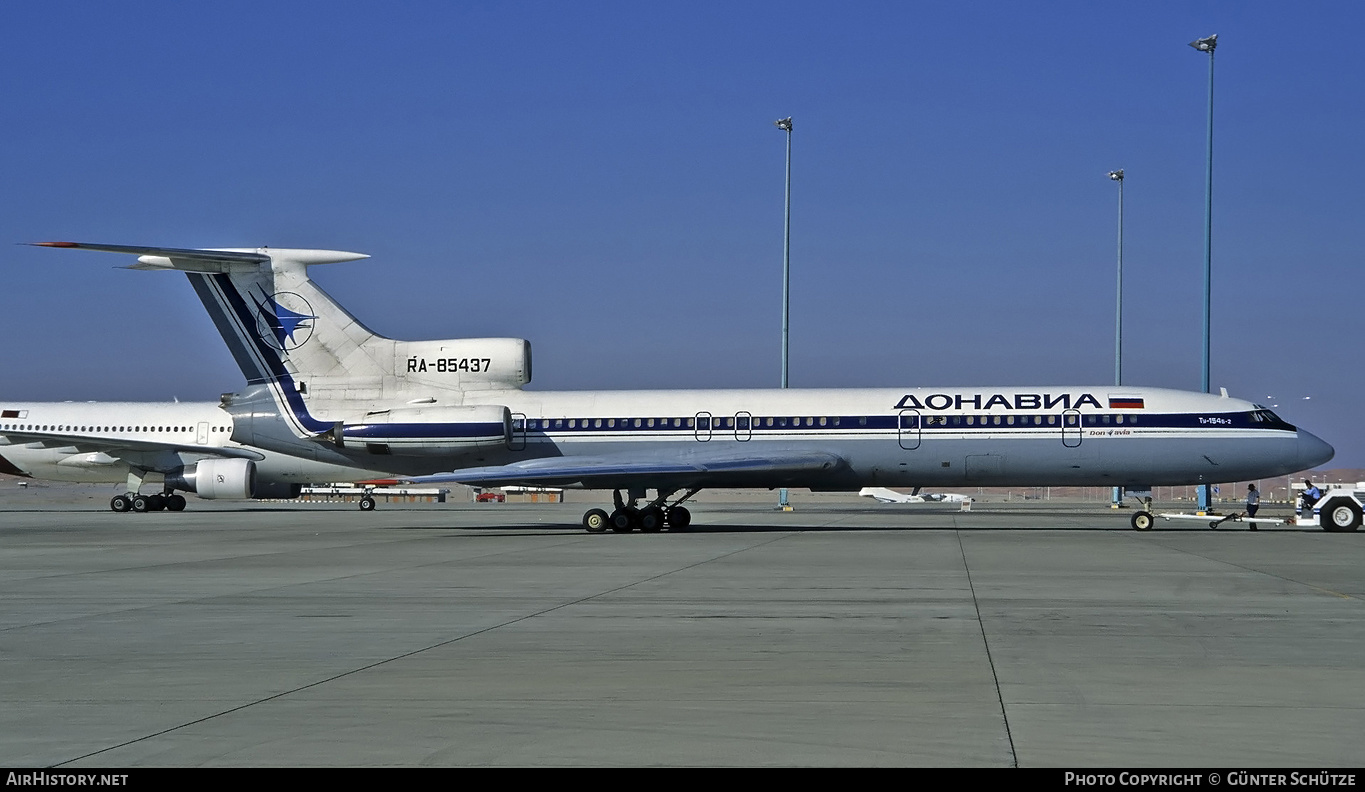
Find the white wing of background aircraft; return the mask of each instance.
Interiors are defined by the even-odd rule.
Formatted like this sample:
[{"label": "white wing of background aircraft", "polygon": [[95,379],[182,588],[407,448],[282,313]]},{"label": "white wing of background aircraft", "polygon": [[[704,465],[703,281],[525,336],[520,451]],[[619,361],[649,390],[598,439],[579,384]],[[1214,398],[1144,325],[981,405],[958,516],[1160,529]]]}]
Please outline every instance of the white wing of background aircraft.
[{"label": "white wing of background aircraft", "polygon": [[917,487],[911,494],[902,493],[885,487],[864,487],[859,492],[859,496],[872,498],[881,503],[954,503],[969,502],[975,500],[967,496],[954,493],[921,493]]}]

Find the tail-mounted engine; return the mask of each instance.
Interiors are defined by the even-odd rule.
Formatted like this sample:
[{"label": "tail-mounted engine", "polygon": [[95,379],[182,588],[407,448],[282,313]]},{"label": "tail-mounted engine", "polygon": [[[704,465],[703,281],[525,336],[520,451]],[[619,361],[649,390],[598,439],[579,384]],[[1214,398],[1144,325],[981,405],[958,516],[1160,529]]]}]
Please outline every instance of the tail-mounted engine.
[{"label": "tail-mounted engine", "polygon": [[484,449],[504,446],[509,442],[511,426],[510,412],[506,406],[466,406],[462,407],[408,407],[368,413],[358,422],[338,422],[325,437],[341,449],[367,450],[371,453],[409,456],[454,455]]},{"label": "tail-mounted engine", "polygon": [[426,391],[433,387],[450,390],[520,389],[532,380],[531,349],[529,341],[513,338],[476,338],[427,341],[395,341],[393,371],[405,390]]}]

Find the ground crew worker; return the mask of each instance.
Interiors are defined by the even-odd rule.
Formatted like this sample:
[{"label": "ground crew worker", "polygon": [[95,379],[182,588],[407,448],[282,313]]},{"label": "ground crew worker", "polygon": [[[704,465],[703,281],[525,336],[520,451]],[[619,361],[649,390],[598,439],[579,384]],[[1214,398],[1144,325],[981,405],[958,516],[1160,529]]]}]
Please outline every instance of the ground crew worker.
[{"label": "ground crew worker", "polygon": [[1322,492],[1308,479],[1304,479],[1305,489],[1302,497],[1303,511],[1308,512],[1313,506],[1321,498]]}]

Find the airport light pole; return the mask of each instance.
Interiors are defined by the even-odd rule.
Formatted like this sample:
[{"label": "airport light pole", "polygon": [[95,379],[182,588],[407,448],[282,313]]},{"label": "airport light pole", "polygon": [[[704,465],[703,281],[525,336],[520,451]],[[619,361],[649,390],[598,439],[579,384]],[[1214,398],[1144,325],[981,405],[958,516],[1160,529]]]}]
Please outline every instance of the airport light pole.
[{"label": "airport light pole", "polygon": [[[1210,393],[1210,337],[1211,315],[1211,239],[1213,159],[1213,137],[1214,57],[1217,41],[1217,33],[1188,43],[1193,48],[1209,55],[1207,119],[1207,143],[1205,209],[1204,299],[1203,312],[1202,387],[1204,393]],[[1205,484],[1199,487],[1199,509],[1206,510],[1210,507],[1209,486]]]},{"label": "airport light pole", "polygon": [[[788,117],[774,122],[775,126],[786,133],[786,157],[785,180],[783,266],[782,303],[781,355],[781,389],[787,389],[789,385],[789,290],[790,268],[790,218],[791,172],[792,118]],[[783,510],[791,510],[788,500],[788,491],[785,487],[780,489],[778,507]]]},{"label": "airport light pole", "polygon": [[[1115,386],[1122,386],[1122,367],[1121,363],[1122,335],[1123,264],[1123,199],[1124,169],[1119,169],[1108,173],[1108,177],[1118,183],[1118,222],[1117,267],[1115,354]],[[1111,497],[1112,505],[1117,509],[1122,503],[1122,487],[1116,486],[1112,488]]]}]

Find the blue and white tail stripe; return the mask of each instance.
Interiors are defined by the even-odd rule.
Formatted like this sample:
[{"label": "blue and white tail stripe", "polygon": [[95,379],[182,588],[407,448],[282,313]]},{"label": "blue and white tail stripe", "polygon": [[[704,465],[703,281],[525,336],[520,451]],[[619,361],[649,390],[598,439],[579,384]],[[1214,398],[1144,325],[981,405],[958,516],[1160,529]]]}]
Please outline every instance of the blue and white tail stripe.
[{"label": "blue and white tail stripe", "polygon": [[267,384],[283,414],[300,437],[322,434],[332,429],[333,423],[320,420],[310,414],[296,383],[284,364],[285,352],[266,342],[257,331],[258,317],[250,308],[229,275],[186,273],[189,279],[250,384]]}]

